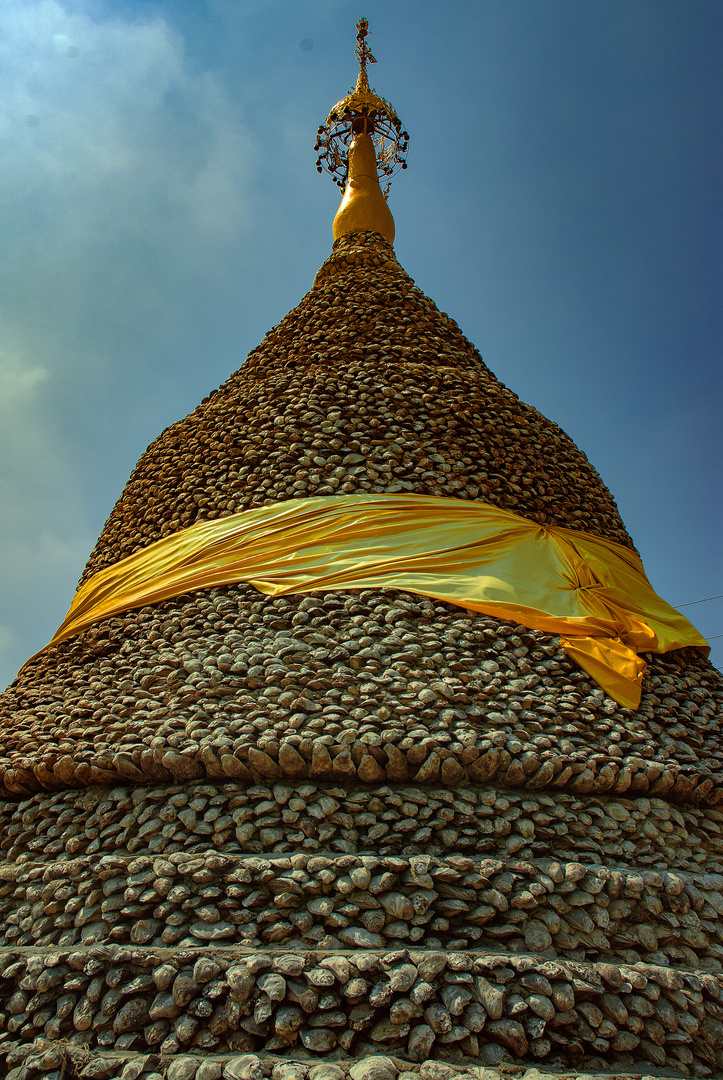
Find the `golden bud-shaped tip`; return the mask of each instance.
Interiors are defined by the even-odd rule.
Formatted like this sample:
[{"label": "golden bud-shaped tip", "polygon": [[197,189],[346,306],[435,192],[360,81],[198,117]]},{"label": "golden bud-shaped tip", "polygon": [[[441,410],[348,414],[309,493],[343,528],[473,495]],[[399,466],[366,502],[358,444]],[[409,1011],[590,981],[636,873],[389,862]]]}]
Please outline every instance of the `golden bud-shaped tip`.
[{"label": "golden bud-shaped tip", "polygon": [[371,136],[366,133],[356,135],[349,151],[349,176],[341,203],[333,224],[333,239],[354,231],[372,231],[380,234],[392,244],[394,240],[395,230],[393,217],[379,185],[375,153]]}]

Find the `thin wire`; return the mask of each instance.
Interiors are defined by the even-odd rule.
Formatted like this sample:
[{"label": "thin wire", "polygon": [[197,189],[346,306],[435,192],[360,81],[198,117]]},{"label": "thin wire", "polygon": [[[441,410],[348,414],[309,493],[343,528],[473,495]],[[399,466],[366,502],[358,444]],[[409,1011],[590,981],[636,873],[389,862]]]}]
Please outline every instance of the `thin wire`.
[{"label": "thin wire", "polygon": [[[690,602],[678,606],[677,611],[681,608],[723,598],[723,594],[719,594],[719,595],[701,599],[701,600]],[[723,634],[719,635],[705,635],[708,641],[723,638]]]},{"label": "thin wire", "polygon": [[717,599],[723,598],[723,594],[719,594],[719,595],[706,598],[696,601],[686,603],[682,605],[678,605],[678,609],[683,607],[690,606],[701,603],[706,602]]}]

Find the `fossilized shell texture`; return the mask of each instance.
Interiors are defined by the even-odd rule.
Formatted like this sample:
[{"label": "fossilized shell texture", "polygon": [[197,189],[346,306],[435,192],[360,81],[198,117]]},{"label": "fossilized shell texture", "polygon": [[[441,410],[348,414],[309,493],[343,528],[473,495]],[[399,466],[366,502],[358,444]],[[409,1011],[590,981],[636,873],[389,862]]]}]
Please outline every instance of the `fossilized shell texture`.
[{"label": "fossilized shell texture", "polygon": [[169,427],[142,456],[107,523],[87,567],[86,576],[148,544],[194,522],[289,498],[327,494],[401,491],[484,500],[542,522],[581,529],[630,545],[612,497],[585,456],[565,433],[498,381],[454,322],[415,286],[381,236],[357,232],[336,242],[311,291],[264,339],[235,374],[186,418]]},{"label": "fossilized shell texture", "polygon": [[[104,621],[36,657],[2,697],[0,712],[0,1062],[15,1080],[53,1075],[65,1066],[81,1077],[223,1080],[449,1080],[468,1065],[537,1064],[551,1070],[665,1070],[703,1078],[723,1069],[723,764],[721,675],[694,649],[650,657],[639,710],[622,709],[569,660],[556,637],[389,588],[269,598],[241,583],[186,595]],[[564,433],[500,384],[453,322],[415,287],[380,236],[356,233],[336,243],[313,288],[219,391],[160,437],[141,458],[91,557],[85,576],[194,521],[302,495],[404,491],[486,500],[538,520],[584,530],[631,545],[611,497],[584,456]]]},{"label": "fossilized shell texture", "polygon": [[102,783],[211,779],[307,778],[369,783],[413,780],[417,783],[483,781],[496,777],[515,787],[554,785],[580,792],[653,794],[714,805],[720,797],[723,756],[720,738],[720,675],[695,649],[651,657],[638,712],[619,707],[564,654],[556,637],[391,589],[268,598],[246,583],[198,592],[107,620],[41,654],[3,695],[0,781],[14,794]]}]

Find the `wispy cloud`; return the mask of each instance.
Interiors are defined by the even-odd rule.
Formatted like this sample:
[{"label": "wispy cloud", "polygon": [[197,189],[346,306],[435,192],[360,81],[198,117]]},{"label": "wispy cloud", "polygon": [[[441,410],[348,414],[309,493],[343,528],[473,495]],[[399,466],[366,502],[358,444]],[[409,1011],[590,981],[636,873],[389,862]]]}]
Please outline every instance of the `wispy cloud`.
[{"label": "wispy cloud", "polygon": [[183,337],[188,296],[197,286],[221,281],[254,213],[248,184],[256,153],[254,143],[214,73],[190,68],[182,36],[162,18],[91,17],[81,5],[51,0],[24,0],[0,6],[0,155],[3,161],[0,209],[0,599],[7,664],[0,666],[0,683],[12,677],[23,656],[40,646],[16,609],[41,610],[62,580],[67,601],[93,541],[86,489],[95,466],[94,442],[112,399],[120,415],[137,411],[144,366],[161,340],[167,349]]}]

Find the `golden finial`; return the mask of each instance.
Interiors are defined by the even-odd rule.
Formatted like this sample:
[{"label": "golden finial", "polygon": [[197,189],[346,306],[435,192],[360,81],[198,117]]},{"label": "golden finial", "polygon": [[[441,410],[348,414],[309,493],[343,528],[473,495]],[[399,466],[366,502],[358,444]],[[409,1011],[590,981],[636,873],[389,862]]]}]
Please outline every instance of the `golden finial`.
[{"label": "golden finial", "polygon": [[368,63],[377,63],[366,42],[366,39],[369,34],[368,25],[368,20],[363,18],[356,24],[357,32],[357,45],[355,50],[355,54],[360,64],[360,71],[357,82],[357,89],[363,88],[369,89],[368,79],[366,67]]},{"label": "golden finial", "polygon": [[409,137],[391,104],[377,94],[369,85],[366,65],[377,62],[370,50],[366,40],[369,34],[368,21],[363,18],[357,24],[357,43],[355,51],[360,67],[356,85],[347,96],[335,105],[324,124],[319,127],[315,149],[318,153],[316,164],[319,172],[328,171],[339,187],[345,188],[349,174],[349,149],[356,136],[366,132],[371,138],[379,172],[390,180],[394,173],[407,167],[405,156]]},{"label": "golden finial", "polygon": [[333,235],[335,240],[348,233],[362,231],[377,232],[393,244],[395,232],[394,219],[379,184],[377,164],[372,137],[368,132],[362,131],[355,135],[348,153],[348,177],[343,198],[333,223]]}]

